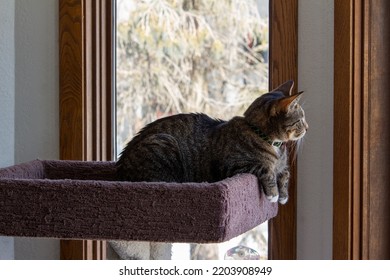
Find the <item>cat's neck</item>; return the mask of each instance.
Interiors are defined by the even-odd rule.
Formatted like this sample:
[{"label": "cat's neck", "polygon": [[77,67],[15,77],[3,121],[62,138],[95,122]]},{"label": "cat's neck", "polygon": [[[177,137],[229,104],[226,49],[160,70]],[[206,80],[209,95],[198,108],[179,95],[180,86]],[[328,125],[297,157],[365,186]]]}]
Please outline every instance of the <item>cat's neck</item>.
[{"label": "cat's neck", "polygon": [[284,144],[284,142],[277,139],[273,139],[261,129],[258,127],[252,124],[249,124],[250,127],[258,136],[259,137],[270,145],[274,147],[279,148]]},{"label": "cat's neck", "polygon": [[249,130],[256,134],[259,138],[266,142],[271,146],[277,149],[282,147],[286,143],[278,139],[277,139],[265,129],[259,126],[255,125],[250,122],[244,117],[235,117],[228,122],[231,123],[236,127],[236,130]]}]

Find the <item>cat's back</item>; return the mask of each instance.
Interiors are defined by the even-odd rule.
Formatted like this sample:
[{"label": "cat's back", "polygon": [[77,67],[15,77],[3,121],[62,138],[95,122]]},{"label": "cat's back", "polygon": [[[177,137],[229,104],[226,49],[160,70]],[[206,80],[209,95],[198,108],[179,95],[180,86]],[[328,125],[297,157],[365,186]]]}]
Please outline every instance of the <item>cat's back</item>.
[{"label": "cat's back", "polygon": [[224,122],[224,121],[214,119],[204,114],[192,113],[194,114],[179,114],[166,117],[157,120],[149,124],[142,129],[136,138],[139,136],[143,137],[142,136],[159,133],[168,133],[180,137],[185,137],[191,135],[195,132],[205,132],[215,127]]},{"label": "cat's back", "polygon": [[[127,180],[170,181],[192,181],[197,177],[195,165],[201,161],[200,157],[207,146],[208,142],[208,138],[217,127],[225,122],[223,121],[214,119],[204,114],[179,114],[159,119],[149,124],[142,129],[127,145],[123,151],[117,163],[119,177]],[[164,174],[175,174],[176,178],[163,178]]]}]

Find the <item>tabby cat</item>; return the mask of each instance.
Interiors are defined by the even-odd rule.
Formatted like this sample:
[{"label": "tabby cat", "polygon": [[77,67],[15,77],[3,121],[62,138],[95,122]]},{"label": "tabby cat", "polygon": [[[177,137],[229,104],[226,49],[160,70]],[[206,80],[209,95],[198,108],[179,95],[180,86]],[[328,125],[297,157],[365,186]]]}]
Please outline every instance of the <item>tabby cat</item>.
[{"label": "tabby cat", "polygon": [[298,103],[301,92],[292,94],[293,81],[288,81],[277,88],[266,94],[260,96],[251,104],[242,117],[237,116],[228,121],[214,119],[204,114],[180,114],[160,119],[151,123],[144,128],[130,141],[122,152],[117,164],[118,175],[121,180],[132,181],[198,182],[214,182],[241,173],[250,173],[256,176],[267,198],[272,202],[286,203],[288,199],[288,193],[287,189],[289,177],[286,142],[298,140],[304,136],[308,128],[303,110]]}]

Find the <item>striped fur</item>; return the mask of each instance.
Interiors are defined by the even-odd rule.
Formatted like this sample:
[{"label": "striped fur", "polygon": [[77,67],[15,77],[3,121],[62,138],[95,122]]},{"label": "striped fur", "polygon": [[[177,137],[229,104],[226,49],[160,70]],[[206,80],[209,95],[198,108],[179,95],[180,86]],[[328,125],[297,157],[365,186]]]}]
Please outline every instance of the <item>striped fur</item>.
[{"label": "striped fur", "polygon": [[202,114],[181,114],[163,118],[149,124],[127,144],[117,163],[118,175],[122,180],[131,181],[199,182],[214,182],[241,173],[251,173],[256,175],[267,197],[274,202],[286,203],[288,198],[287,188],[289,176],[286,145],[276,148],[263,139],[253,130],[253,126],[257,127],[271,139],[285,142],[298,140],[303,137],[308,127],[302,109],[297,102],[299,94],[291,95],[293,81],[288,81],[273,91],[257,98],[247,110],[243,117],[235,117],[228,121],[216,120]]}]

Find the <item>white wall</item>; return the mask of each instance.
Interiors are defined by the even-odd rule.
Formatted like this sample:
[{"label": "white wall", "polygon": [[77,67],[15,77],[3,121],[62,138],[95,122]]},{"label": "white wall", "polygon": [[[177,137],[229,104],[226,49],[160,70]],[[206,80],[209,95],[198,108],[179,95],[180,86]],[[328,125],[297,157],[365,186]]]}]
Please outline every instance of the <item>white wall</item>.
[{"label": "white wall", "polygon": [[[0,116],[0,165],[4,166],[36,159],[57,159],[59,155],[58,72],[58,1],[50,0],[9,0],[0,2],[0,75],[1,89]],[[49,239],[14,238],[14,259],[59,259],[59,240]],[[0,247],[2,245],[3,236],[0,241]],[[8,254],[8,258],[12,258],[12,254]]]},{"label": "white wall", "polygon": [[[15,59],[14,44],[14,18],[13,14],[15,5],[14,1],[1,1],[0,4],[0,168],[14,164],[14,137],[15,133],[14,124],[14,117],[15,99],[14,95],[15,85],[15,76],[14,63]],[[14,239],[11,237],[0,237],[0,259],[14,259]]]},{"label": "white wall", "polygon": [[59,81],[58,74],[58,4],[58,0],[16,0],[15,5],[15,47],[15,107],[15,162],[19,163],[38,158],[45,159],[58,158],[59,154],[59,102],[58,85]]},{"label": "white wall", "polygon": [[298,194],[297,249],[298,259],[332,259],[332,228],[333,214],[332,210],[333,188],[333,29],[334,25],[333,18],[334,0],[315,1],[311,0],[299,0],[299,20],[298,35],[299,57],[298,61],[299,71],[299,90],[304,90],[304,107],[309,128],[298,157]]},{"label": "white wall", "polygon": [[15,58],[14,27],[14,18],[13,14],[15,5],[14,1],[2,1],[0,4],[0,113],[0,167],[11,165],[14,163],[14,137],[15,131],[14,127],[15,89],[15,71],[14,66]]}]

